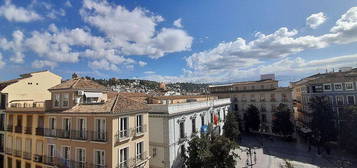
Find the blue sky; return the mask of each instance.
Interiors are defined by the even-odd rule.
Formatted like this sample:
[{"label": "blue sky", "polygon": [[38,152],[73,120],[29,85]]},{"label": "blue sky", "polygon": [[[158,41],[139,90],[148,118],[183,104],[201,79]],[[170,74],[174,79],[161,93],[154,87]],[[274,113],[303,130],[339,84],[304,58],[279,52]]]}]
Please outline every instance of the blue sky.
[{"label": "blue sky", "polygon": [[0,80],[15,78],[18,74],[46,69],[48,69],[68,79],[74,71],[83,76],[91,76],[99,78],[137,78],[172,82],[181,81],[219,83],[259,79],[259,74],[268,73],[275,73],[278,79],[284,84],[318,72],[331,71],[343,66],[357,66],[357,2],[350,0],[321,0],[317,1],[305,0],[294,1],[278,0],[227,0],[223,1],[211,0],[181,0],[177,1],[157,0],[130,0],[104,1],[86,0],[82,1],[66,0],[51,1],[41,0],[5,0],[0,3]]}]

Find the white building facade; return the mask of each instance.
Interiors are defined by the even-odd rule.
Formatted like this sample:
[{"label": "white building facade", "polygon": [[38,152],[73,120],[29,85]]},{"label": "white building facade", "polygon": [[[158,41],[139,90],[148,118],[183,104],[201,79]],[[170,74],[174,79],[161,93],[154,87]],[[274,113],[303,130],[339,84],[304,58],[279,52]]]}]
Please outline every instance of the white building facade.
[{"label": "white building facade", "polygon": [[149,125],[150,137],[149,143],[150,147],[150,156],[152,156],[150,163],[150,168],[174,168],[183,166],[181,155],[182,153],[188,145],[187,143],[193,135],[198,134],[201,130],[202,126],[206,127],[212,122],[214,130],[221,135],[223,132],[223,127],[226,116],[230,107],[231,102],[229,98],[226,99],[220,99],[203,101],[174,104],[151,104],[151,110],[149,113],[149,117],[150,127]]}]

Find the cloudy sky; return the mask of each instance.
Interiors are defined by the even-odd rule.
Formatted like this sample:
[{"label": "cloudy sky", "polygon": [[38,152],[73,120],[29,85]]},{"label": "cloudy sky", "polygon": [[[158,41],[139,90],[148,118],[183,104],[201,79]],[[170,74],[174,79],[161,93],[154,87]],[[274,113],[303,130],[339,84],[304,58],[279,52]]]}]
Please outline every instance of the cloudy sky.
[{"label": "cloudy sky", "polygon": [[332,71],[344,66],[357,67],[357,0],[300,0],[296,1],[276,0],[179,0],[175,1],[159,0],[118,0],[114,1],[94,0],[1,0],[0,8],[0,80],[10,79],[27,72],[48,69],[68,79],[74,71],[83,76],[91,76],[99,78],[137,78],[171,82],[198,82],[221,83],[259,79],[260,74],[275,73],[278,79],[284,84],[318,72]]}]

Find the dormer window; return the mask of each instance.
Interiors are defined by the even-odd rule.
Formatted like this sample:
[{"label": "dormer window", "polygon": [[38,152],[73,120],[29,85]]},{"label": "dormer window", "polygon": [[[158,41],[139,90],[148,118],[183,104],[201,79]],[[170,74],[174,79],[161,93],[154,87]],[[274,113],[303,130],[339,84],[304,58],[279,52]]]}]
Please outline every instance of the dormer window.
[{"label": "dormer window", "polygon": [[84,95],[84,103],[97,103],[99,102],[99,98],[102,97],[102,93],[96,92],[85,92]]},{"label": "dormer window", "polygon": [[69,105],[69,93],[65,93],[64,92],[63,97],[62,103],[63,107],[68,107]]},{"label": "dormer window", "polygon": [[54,94],[54,107],[59,107],[60,105],[60,94]]}]

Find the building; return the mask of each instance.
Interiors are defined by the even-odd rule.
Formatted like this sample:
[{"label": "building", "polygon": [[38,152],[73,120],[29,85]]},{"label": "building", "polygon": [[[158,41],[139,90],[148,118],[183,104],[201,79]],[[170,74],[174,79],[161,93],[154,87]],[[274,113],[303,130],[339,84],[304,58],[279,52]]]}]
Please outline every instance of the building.
[{"label": "building", "polygon": [[182,166],[182,160],[181,155],[187,146],[187,142],[193,135],[197,134],[200,130],[204,131],[209,125],[212,125],[215,132],[222,134],[222,129],[225,117],[229,109],[231,103],[230,99],[219,99],[214,96],[159,96],[150,98],[148,104],[151,108],[149,115],[149,120],[150,124],[149,128],[150,134],[150,156],[152,156],[150,163],[151,168],[174,168]]},{"label": "building", "polygon": [[[1,103],[1,131],[6,130],[5,135],[3,132],[0,134],[1,144],[0,143],[1,152],[5,152],[5,158],[3,158],[4,153],[1,153],[2,160],[5,159],[5,164],[1,163],[2,166],[10,168],[14,167],[19,168],[28,168],[35,167],[35,163],[33,157],[33,152],[37,150],[39,146],[44,144],[44,138],[42,135],[38,135],[35,128],[43,118],[45,110],[51,98],[51,93],[47,90],[50,88],[61,83],[61,77],[48,71],[41,71],[21,75],[17,79],[6,81],[0,83]],[[43,164],[36,164],[38,166],[43,168]],[[4,138],[6,139],[6,143],[3,142]],[[4,121],[8,121],[5,124]]]},{"label": "building", "polygon": [[[64,167],[86,168],[133,167],[148,168],[149,154],[148,112],[149,107],[128,97],[115,93],[107,91],[105,87],[93,81],[77,77],[61,83],[61,77],[47,71],[28,74],[20,79],[15,83],[7,86],[0,92],[6,95],[7,106],[5,111],[7,120],[6,133],[5,163],[4,168],[37,168]],[[13,90],[14,94],[7,90]]]},{"label": "building", "polygon": [[[276,111],[279,104],[285,104],[292,110],[292,92],[291,88],[278,86],[278,81],[274,80],[273,75],[265,75],[264,78],[271,77],[273,79],[264,79],[256,81],[237,82],[235,83],[220,85],[211,85],[207,88],[211,94],[219,97],[220,98],[231,98],[232,102],[232,111],[237,112],[240,119],[244,119],[245,114],[246,116],[246,111],[249,105],[254,105],[259,109],[260,113],[261,129],[259,130],[263,133],[272,134],[272,123],[273,115]],[[241,123],[241,127],[245,126]]]},{"label": "building", "polygon": [[290,83],[293,87],[294,93],[294,98],[296,102],[296,107],[295,109],[297,125],[304,133],[311,131],[311,126],[312,114],[311,110],[309,106],[310,100],[315,96],[322,96],[328,98],[329,102],[335,115],[334,121],[335,120],[337,130],[339,130],[341,119],[341,113],[344,107],[351,105],[356,105],[357,87],[357,68],[353,69],[349,67],[345,67],[336,72],[329,72],[321,74],[317,74],[307,77],[296,82]]}]

